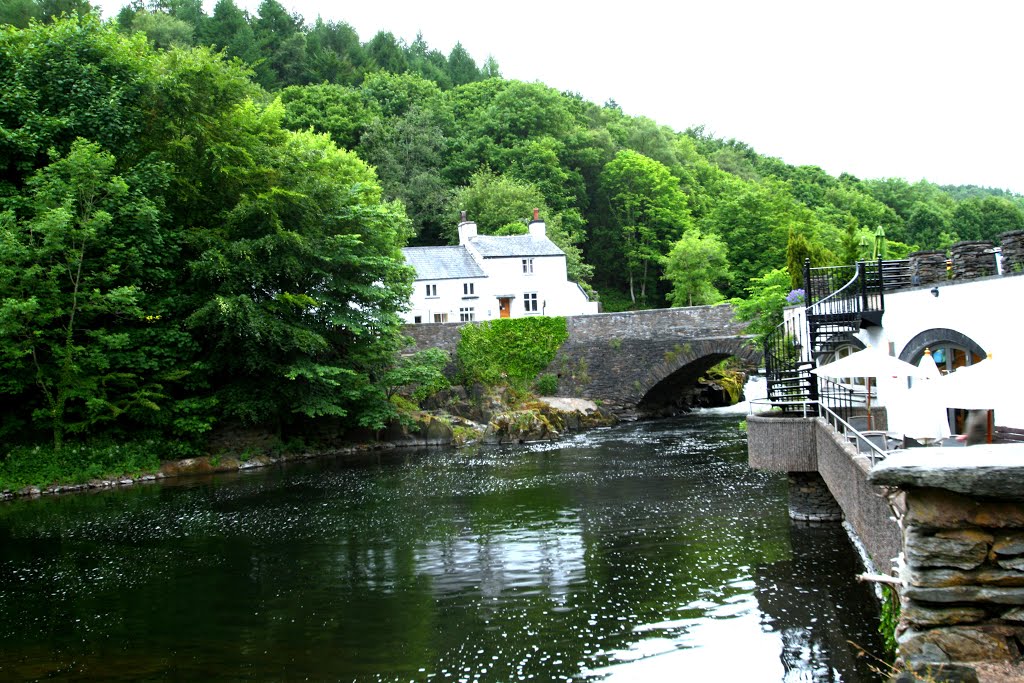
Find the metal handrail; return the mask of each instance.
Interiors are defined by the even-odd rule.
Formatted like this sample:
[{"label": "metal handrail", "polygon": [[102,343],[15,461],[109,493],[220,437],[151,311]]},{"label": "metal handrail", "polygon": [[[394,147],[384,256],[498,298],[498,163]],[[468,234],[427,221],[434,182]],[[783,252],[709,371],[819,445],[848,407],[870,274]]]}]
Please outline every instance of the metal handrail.
[{"label": "metal handrail", "polygon": [[[862,442],[867,445],[867,453],[871,466],[875,465],[879,459],[885,459],[888,455],[886,451],[881,449],[864,433],[854,427],[829,407],[816,400],[792,401],[789,405],[803,405],[803,416],[823,419],[836,433],[848,435],[853,434],[858,440],[858,444]],[[773,407],[779,404],[767,398],[748,401],[748,414],[753,414],[753,406],[762,404]],[[841,431],[838,427],[840,424],[843,428]]]}]

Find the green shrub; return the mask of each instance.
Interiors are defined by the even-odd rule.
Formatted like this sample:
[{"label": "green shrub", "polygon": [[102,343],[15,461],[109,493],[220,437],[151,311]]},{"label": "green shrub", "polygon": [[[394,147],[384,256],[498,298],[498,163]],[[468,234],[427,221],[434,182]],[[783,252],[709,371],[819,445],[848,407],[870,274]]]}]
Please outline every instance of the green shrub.
[{"label": "green shrub", "polygon": [[558,390],[558,377],[555,375],[550,373],[546,373],[539,376],[535,383],[535,387],[539,395],[544,396],[552,396],[556,394]]},{"label": "green shrub", "polygon": [[478,383],[488,386],[503,384],[524,389],[551,363],[560,347],[569,337],[564,317],[531,317],[529,318],[501,319],[463,326],[457,352],[460,376],[464,384]]}]

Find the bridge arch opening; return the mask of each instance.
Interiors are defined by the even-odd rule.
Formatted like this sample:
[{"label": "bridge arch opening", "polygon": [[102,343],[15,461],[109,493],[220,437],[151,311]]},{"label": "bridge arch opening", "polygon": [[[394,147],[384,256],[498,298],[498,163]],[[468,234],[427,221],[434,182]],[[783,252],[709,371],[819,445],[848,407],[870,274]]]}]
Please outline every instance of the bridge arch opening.
[{"label": "bridge arch opening", "polygon": [[655,382],[643,395],[635,408],[642,417],[654,417],[674,414],[696,406],[722,405],[722,398],[713,399],[714,389],[702,386],[699,381],[712,367],[734,354],[728,353],[711,353],[681,364],[676,369]]}]

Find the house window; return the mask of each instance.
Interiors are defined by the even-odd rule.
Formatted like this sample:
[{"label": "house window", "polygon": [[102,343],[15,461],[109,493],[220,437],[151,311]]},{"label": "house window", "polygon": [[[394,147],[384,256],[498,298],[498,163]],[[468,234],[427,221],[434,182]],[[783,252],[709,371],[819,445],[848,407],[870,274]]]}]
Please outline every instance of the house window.
[{"label": "house window", "polygon": [[537,293],[524,293],[524,304],[526,312],[538,312]]},{"label": "house window", "polygon": [[414,324],[421,324],[422,322],[422,316],[414,316]]},{"label": "house window", "polygon": [[474,283],[464,283],[463,287],[464,291],[464,296],[471,296],[475,294],[474,289]]},{"label": "house window", "polygon": [[448,313],[435,313],[433,317],[435,323],[448,323]]},{"label": "house window", "polygon": [[437,297],[437,284],[426,284],[426,297]]},{"label": "house window", "polygon": [[534,258],[524,258],[522,261],[523,274],[533,274],[534,270]]},{"label": "house window", "polygon": [[475,312],[473,307],[464,307],[459,309],[460,313],[460,322],[471,322],[475,320]]}]

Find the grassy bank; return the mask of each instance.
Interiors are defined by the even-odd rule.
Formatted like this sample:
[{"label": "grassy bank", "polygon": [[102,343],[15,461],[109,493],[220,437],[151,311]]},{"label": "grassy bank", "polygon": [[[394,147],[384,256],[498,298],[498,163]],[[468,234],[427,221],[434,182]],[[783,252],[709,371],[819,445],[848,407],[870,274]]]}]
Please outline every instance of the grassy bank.
[{"label": "grassy bank", "polygon": [[57,451],[51,446],[21,446],[10,449],[0,461],[0,490],[16,491],[29,486],[44,487],[54,483],[69,484],[79,484],[95,479],[107,479],[157,471],[160,465],[160,448],[156,442],[147,440],[117,444],[111,443],[95,443],[67,446]]}]

